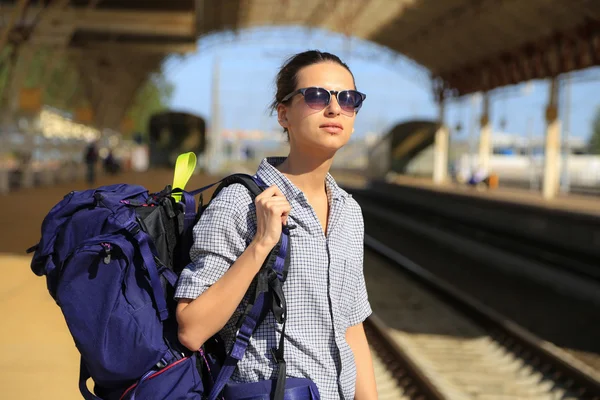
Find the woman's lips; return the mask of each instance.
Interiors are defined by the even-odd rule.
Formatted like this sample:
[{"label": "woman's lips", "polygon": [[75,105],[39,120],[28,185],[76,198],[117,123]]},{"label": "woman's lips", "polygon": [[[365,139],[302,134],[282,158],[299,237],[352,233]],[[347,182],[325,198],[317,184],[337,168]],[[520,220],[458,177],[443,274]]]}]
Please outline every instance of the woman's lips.
[{"label": "woman's lips", "polygon": [[338,134],[342,132],[343,131],[343,127],[339,124],[322,124],[320,127],[320,128],[329,133],[334,134]]}]

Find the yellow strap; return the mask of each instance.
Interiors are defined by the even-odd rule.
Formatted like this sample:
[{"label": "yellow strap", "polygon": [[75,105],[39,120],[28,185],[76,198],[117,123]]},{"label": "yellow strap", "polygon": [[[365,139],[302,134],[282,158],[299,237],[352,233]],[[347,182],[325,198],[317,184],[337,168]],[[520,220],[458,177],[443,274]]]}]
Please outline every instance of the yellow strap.
[{"label": "yellow strap", "polygon": [[[173,189],[178,188],[184,190],[186,185],[193,173],[195,169],[197,160],[195,153],[191,152],[180,154],[177,158],[175,167],[173,185],[172,184]],[[181,194],[176,193],[172,195],[176,201],[181,201]]]}]

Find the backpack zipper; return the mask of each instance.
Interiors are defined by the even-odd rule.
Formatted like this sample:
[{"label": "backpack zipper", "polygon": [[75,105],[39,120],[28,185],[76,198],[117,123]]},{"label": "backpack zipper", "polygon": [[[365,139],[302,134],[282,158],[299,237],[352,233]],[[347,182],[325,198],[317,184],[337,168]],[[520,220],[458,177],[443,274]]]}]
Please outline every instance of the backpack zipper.
[{"label": "backpack zipper", "polygon": [[103,260],[104,264],[108,264],[111,262],[112,246],[110,243],[102,242],[104,243],[100,243],[104,251],[104,256]]}]

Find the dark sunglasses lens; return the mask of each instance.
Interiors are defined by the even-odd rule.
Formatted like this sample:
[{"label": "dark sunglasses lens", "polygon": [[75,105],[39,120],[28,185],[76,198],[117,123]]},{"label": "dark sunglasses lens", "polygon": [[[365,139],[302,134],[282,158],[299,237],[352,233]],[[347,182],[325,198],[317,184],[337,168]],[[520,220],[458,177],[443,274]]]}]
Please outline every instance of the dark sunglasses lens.
[{"label": "dark sunglasses lens", "polygon": [[353,90],[347,90],[339,93],[338,97],[339,99],[340,106],[343,110],[347,111],[351,111],[353,112],[361,106],[362,102],[362,96],[357,91]]},{"label": "dark sunglasses lens", "polygon": [[311,108],[319,110],[325,108],[329,104],[330,94],[329,92],[318,88],[307,88],[304,94],[304,98],[307,105]]}]

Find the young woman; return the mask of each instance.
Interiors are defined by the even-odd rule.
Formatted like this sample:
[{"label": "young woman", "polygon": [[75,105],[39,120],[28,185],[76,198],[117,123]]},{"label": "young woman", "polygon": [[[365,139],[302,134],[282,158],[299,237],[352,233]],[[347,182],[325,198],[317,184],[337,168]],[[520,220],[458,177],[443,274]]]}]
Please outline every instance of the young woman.
[{"label": "young woman", "polygon": [[[287,377],[310,378],[317,386],[322,399],[377,399],[371,356],[362,323],[371,313],[363,275],[363,248],[364,228],[361,210],[356,201],[336,184],[329,172],[334,155],[349,141],[356,116],[366,96],[356,90],[354,77],[348,66],[333,54],[308,50],[291,57],[280,70],[276,80],[277,90],[272,108],[289,139],[290,151],[287,158],[267,158],[261,162],[256,175],[270,187],[253,201],[245,187],[235,184],[227,187],[212,201],[194,230],[194,244],[191,251],[193,266],[183,270],[175,296],[179,299],[177,312],[180,342],[190,349],[197,349],[218,331],[229,348],[237,330],[236,324],[247,303],[245,295],[259,269],[280,238],[283,223],[296,228],[290,230],[291,258],[288,275],[283,287],[288,311],[285,333],[285,354]],[[281,327],[270,314],[252,336],[248,349],[232,378],[236,382],[254,382],[277,377],[276,365],[269,350],[278,344]]]}]

